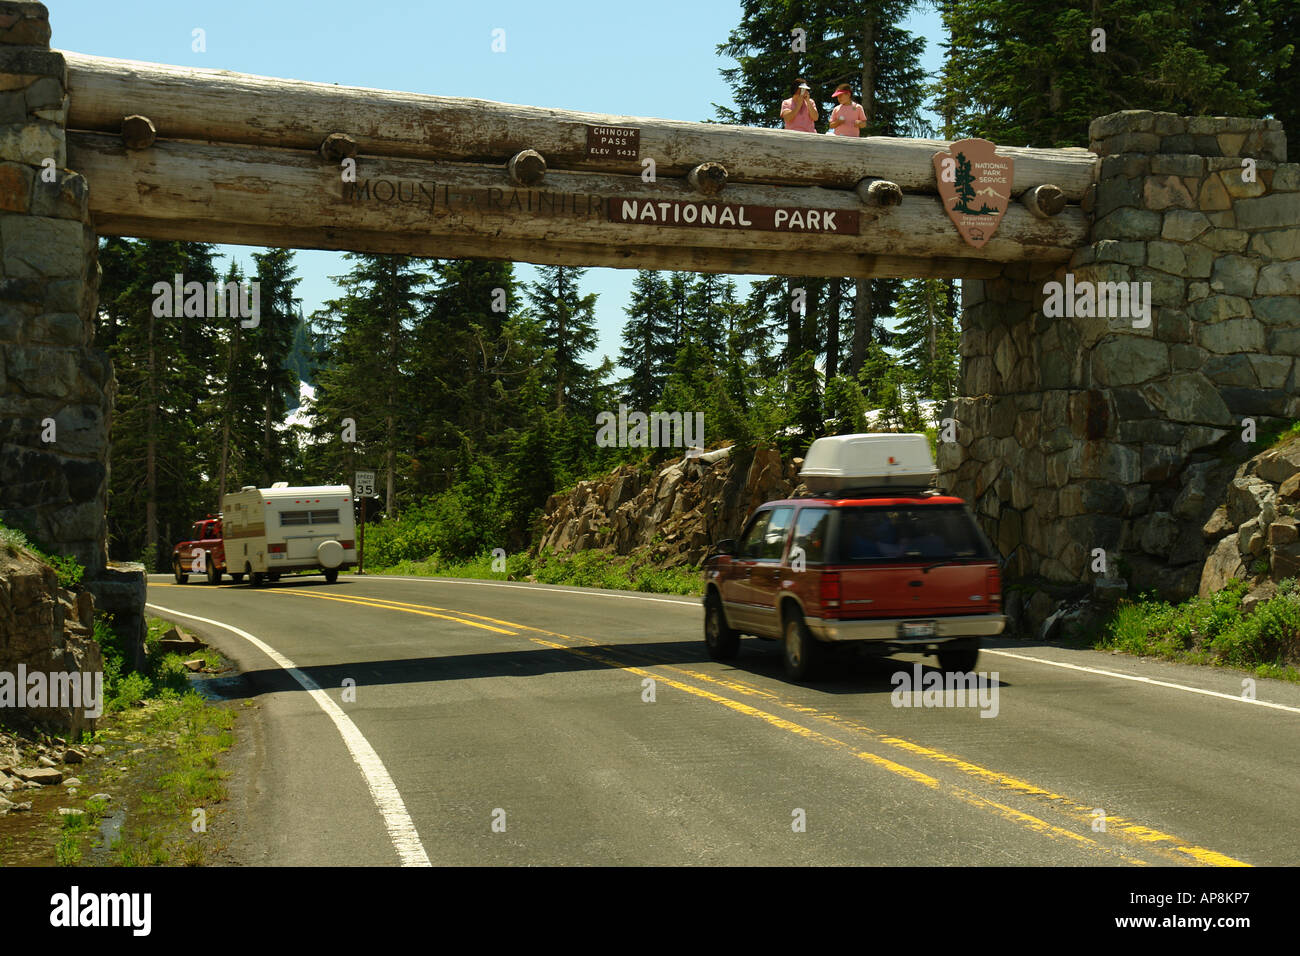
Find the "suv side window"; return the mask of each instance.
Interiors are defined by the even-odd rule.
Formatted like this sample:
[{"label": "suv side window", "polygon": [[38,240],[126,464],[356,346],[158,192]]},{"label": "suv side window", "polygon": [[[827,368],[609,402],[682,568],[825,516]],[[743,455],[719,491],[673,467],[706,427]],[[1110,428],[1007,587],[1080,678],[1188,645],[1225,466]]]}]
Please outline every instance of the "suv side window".
[{"label": "suv side window", "polygon": [[743,536],[736,557],[752,559],[759,557],[759,553],[768,521],[771,515],[771,511],[764,511],[756,515],[751,521]]},{"label": "suv side window", "polygon": [[819,564],[824,561],[826,542],[830,524],[831,508],[804,508],[799,513],[796,523],[792,552],[796,546],[803,550],[805,562]]},{"label": "suv side window", "polygon": [[778,561],[782,558],[794,510],[792,506],[774,508],[770,513],[771,517],[763,536],[762,544],[757,559],[762,560],[773,560]]}]

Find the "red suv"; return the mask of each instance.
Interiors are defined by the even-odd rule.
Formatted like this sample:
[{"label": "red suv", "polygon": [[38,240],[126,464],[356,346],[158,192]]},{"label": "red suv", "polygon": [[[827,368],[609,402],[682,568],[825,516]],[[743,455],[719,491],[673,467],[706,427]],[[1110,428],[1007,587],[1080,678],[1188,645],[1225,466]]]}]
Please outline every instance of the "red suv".
[{"label": "red suv", "polygon": [[[723,540],[705,564],[705,639],[711,658],[726,660],[738,654],[741,633],[783,641],[786,674],[799,681],[817,672],[830,644],[853,644],[869,653],[886,654],[901,651],[935,653],[943,670],[973,672],[982,638],[1003,632],[1000,564],[997,554],[961,499],[926,489],[904,488],[868,493],[859,487],[764,503],[746,523],[740,541]],[[884,436],[839,436],[850,440]]]}]

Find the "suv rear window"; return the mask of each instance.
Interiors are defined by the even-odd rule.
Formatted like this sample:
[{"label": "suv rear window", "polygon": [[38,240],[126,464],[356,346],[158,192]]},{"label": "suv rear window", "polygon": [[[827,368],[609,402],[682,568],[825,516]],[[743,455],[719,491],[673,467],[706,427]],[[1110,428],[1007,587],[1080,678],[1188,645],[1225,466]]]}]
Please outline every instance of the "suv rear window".
[{"label": "suv rear window", "polygon": [[838,559],[839,563],[868,563],[878,561],[918,560],[994,560],[989,544],[967,511],[961,505],[919,505],[915,506],[873,506],[839,508]]}]

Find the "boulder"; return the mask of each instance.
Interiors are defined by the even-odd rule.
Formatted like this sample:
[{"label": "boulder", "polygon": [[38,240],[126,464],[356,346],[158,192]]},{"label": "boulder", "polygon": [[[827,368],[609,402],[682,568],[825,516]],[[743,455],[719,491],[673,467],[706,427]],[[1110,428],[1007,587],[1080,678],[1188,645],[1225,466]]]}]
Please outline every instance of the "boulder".
[{"label": "boulder", "polygon": [[1247,574],[1239,552],[1237,535],[1235,533],[1222,538],[1209,553],[1203,567],[1198,592],[1199,596],[1204,597],[1223,589],[1231,578],[1245,578]]}]

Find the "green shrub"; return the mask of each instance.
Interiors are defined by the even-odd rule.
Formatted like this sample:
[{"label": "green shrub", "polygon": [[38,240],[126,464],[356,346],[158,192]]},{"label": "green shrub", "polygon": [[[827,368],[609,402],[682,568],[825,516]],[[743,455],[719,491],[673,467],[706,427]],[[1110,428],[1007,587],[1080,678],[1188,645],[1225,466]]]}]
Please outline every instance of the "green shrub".
[{"label": "green shrub", "polygon": [[1191,662],[1215,663],[1254,669],[1263,676],[1300,677],[1293,665],[1300,657],[1300,598],[1294,578],[1279,582],[1276,596],[1259,604],[1249,616],[1242,613],[1241,603],[1249,584],[1244,580],[1232,579],[1219,591],[1206,597],[1194,597],[1177,605],[1151,600],[1149,595],[1141,595],[1137,601],[1121,601],[1105,626],[1105,635],[1097,646],[1141,655],[1150,654]]}]

